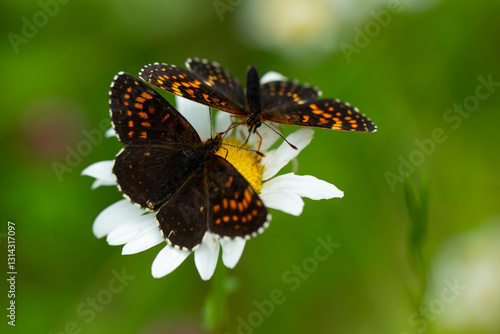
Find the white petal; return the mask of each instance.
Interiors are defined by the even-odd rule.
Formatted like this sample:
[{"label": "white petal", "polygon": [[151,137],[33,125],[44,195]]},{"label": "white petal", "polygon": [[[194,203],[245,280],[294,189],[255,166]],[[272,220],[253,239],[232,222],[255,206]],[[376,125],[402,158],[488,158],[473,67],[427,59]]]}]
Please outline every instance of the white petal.
[{"label": "white petal", "polygon": [[147,214],[141,216],[136,219],[127,221],[122,224],[109,233],[106,240],[110,245],[121,245],[126,243],[130,241],[145,229],[149,228],[152,226],[156,228],[157,224],[154,218],[154,214]]},{"label": "white petal", "polygon": [[107,138],[111,137],[116,136],[116,132],[114,128],[113,127],[109,129],[108,129],[105,134],[106,139]]},{"label": "white petal", "polygon": [[189,122],[196,130],[203,141],[211,137],[210,130],[210,125],[209,108],[206,106],[178,96],[175,96],[176,108]]},{"label": "white petal", "polygon": [[222,260],[225,266],[231,269],[235,267],[239,260],[241,256],[245,246],[246,240],[242,238],[238,238],[233,240],[229,240],[221,239],[220,242],[223,251],[222,256]]},{"label": "white petal", "polygon": [[[227,130],[232,123],[231,116],[229,113],[218,111],[215,116],[215,131],[218,132],[222,132]],[[227,134],[230,135],[232,131]]]},{"label": "white petal", "polygon": [[195,260],[195,264],[200,275],[203,280],[209,280],[212,276],[215,270],[218,259],[220,246],[219,247],[219,242],[217,237],[210,233],[206,233],[203,239],[202,243],[199,248],[195,250],[194,255]]},{"label": "white petal", "polygon": [[96,179],[90,188],[94,189],[102,185],[116,185],[116,179],[112,172],[113,161],[111,160],[97,162],[89,166],[82,171],[80,175],[85,175],[90,176]]},{"label": "white petal", "polygon": [[286,80],[286,77],[279,73],[274,71],[270,71],[261,77],[260,82],[262,84],[273,81],[281,81]]},{"label": "white petal", "polygon": [[152,267],[152,276],[155,278],[159,278],[167,275],[176,269],[187,257],[191,252],[177,249],[167,244],[158,254],[153,262]]},{"label": "white petal", "polygon": [[127,200],[123,199],[111,205],[102,211],[97,217],[94,222],[93,227],[93,232],[96,237],[100,238],[108,234],[113,230],[125,222],[136,219],[139,219],[144,212],[144,210],[132,204]]},{"label": "white petal", "polygon": [[141,252],[157,245],[164,241],[163,235],[159,230],[157,225],[153,226],[142,231],[135,237],[124,245],[122,249],[122,255],[135,254]]},{"label": "white petal", "polygon": [[275,191],[265,191],[263,186],[262,191],[259,195],[261,199],[264,203],[266,207],[276,209],[292,215],[298,216],[303,212],[304,202],[299,195],[292,191],[285,190]]},{"label": "white petal", "polygon": [[292,149],[285,141],[275,150],[266,153],[266,157],[261,160],[264,167],[262,180],[267,180],[272,177],[292,159],[296,157],[300,152],[304,148],[311,142],[314,132],[312,129],[303,128],[296,131],[289,135],[286,139],[298,148],[297,150]]},{"label": "white petal", "polygon": [[343,192],[332,184],[312,176],[307,175],[303,176],[292,173],[282,175],[278,176],[264,183],[262,191],[271,192],[283,190],[294,191],[297,195],[315,200],[328,199],[336,197],[339,198],[343,197]]}]

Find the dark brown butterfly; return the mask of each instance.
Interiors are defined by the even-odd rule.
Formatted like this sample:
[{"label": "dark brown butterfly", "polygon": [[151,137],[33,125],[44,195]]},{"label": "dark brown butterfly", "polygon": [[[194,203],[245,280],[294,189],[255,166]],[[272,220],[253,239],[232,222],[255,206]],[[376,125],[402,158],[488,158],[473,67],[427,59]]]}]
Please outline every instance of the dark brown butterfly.
[{"label": "dark brown butterfly", "polygon": [[171,65],[157,63],[144,66],[140,72],[140,77],[150,84],[163,90],[222,111],[246,118],[246,122],[251,132],[255,132],[258,127],[265,121],[301,126],[347,131],[364,132],[374,132],[378,128],[356,108],[347,103],[341,102],[337,99],[317,99],[322,93],[316,88],[287,80],[271,81],[261,85],[257,69],[253,66],[249,67],[246,77],[246,89],[245,91],[237,79],[217,63],[195,58],[186,60],[187,70]]},{"label": "dark brown butterfly", "polygon": [[175,248],[193,250],[199,246],[206,232],[212,232],[222,238],[249,238],[263,231],[268,225],[268,211],[255,191],[242,175],[226,160],[215,153],[220,149],[221,139],[220,135],[203,143],[192,125],[160,95],[140,80],[128,74],[121,72],[114,78],[110,91],[110,109],[113,126],[119,139],[125,146],[115,158],[113,169],[119,187],[126,198],[144,208],[157,212],[156,219],[163,234]]}]

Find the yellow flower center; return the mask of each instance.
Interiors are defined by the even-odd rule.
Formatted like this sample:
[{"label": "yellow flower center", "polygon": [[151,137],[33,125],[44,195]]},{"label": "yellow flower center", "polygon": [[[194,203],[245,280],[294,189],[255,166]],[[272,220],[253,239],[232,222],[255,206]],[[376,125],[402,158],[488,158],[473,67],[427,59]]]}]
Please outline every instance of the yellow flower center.
[{"label": "yellow flower center", "polygon": [[263,167],[260,163],[260,156],[254,152],[243,149],[242,148],[250,149],[250,147],[246,145],[242,146],[241,142],[233,138],[225,138],[222,143],[221,147],[216,154],[224,158],[236,168],[250,184],[257,193],[260,193],[262,186],[262,175]]}]

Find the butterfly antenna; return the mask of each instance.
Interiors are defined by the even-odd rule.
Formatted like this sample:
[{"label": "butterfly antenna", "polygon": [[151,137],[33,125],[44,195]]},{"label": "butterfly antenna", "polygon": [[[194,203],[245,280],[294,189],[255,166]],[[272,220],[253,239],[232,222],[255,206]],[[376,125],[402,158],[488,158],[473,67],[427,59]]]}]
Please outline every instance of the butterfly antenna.
[{"label": "butterfly antenna", "polygon": [[210,129],[210,136],[212,139],[213,130],[213,126],[212,115],[211,108],[209,108],[209,113]]},{"label": "butterfly antenna", "polygon": [[265,125],[273,131],[279,136],[292,148],[296,150],[298,150],[298,148],[294,145],[289,142],[283,135],[271,126],[266,123],[261,123]]},{"label": "butterfly antenna", "polygon": [[257,154],[262,157],[266,157],[267,156],[263,153],[262,152],[240,146],[233,145],[225,143],[221,143],[221,145],[228,146],[243,150],[252,152]]}]

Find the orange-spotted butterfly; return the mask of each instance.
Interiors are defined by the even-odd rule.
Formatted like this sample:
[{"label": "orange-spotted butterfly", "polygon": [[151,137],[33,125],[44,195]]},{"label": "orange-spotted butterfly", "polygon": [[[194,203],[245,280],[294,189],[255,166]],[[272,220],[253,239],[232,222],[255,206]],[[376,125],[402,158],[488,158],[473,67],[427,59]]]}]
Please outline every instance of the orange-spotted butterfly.
[{"label": "orange-spotted butterfly", "polygon": [[269,224],[268,212],[258,195],[246,180],[227,160],[216,154],[221,145],[221,135],[203,142],[196,131],[186,119],[160,95],[140,80],[126,73],[120,72],[114,79],[110,91],[110,110],[113,126],[119,139],[125,146],[116,157],[112,168],[119,188],[127,199],[143,208],[157,212],[156,217],[160,230],[172,246],[185,250],[195,250],[202,241],[205,233],[210,232],[222,238],[249,238],[262,232]]},{"label": "orange-spotted butterfly", "polygon": [[222,111],[246,118],[246,123],[253,133],[265,121],[301,126],[345,131],[364,132],[373,132],[377,130],[376,126],[356,108],[337,99],[317,99],[322,94],[318,89],[307,85],[302,85],[294,81],[285,80],[271,81],[261,85],[257,69],[253,66],[249,66],[246,77],[246,91],[239,82],[229,71],[218,64],[204,59],[190,58],[185,62],[188,70],[171,65],[157,63],[144,66],[138,75],[150,84],[163,90]]}]

